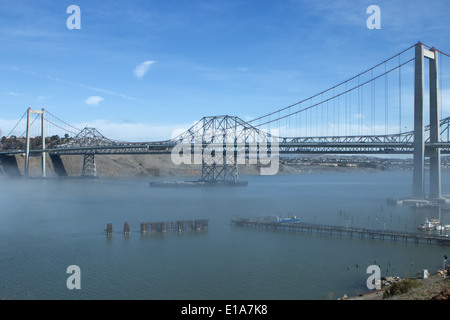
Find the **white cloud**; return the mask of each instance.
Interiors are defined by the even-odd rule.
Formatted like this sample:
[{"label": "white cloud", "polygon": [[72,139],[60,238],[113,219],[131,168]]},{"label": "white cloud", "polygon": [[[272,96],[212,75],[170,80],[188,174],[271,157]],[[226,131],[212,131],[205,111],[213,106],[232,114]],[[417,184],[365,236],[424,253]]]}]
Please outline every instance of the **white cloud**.
[{"label": "white cloud", "polygon": [[38,96],[37,99],[40,100],[49,99],[52,97],[50,96]]},{"label": "white cloud", "polygon": [[100,96],[89,96],[85,101],[86,104],[94,106],[98,106],[100,102],[104,100],[105,99]]},{"label": "white cloud", "polygon": [[21,97],[25,96],[25,95],[21,93],[15,92],[10,91],[10,92],[5,93],[11,96]]},{"label": "white cloud", "polygon": [[151,65],[155,63],[155,61],[148,60],[140,64],[134,69],[134,73],[136,77],[141,78],[147,73]]},{"label": "white cloud", "polygon": [[117,96],[125,99],[132,100],[136,100],[136,98],[126,95],[122,93],[112,91],[100,88],[94,87],[79,83],[67,81],[66,80],[50,76],[46,76],[47,79],[61,83],[68,84],[68,85],[77,86],[86,89],[90,90],[95,91],[109,95]]}]

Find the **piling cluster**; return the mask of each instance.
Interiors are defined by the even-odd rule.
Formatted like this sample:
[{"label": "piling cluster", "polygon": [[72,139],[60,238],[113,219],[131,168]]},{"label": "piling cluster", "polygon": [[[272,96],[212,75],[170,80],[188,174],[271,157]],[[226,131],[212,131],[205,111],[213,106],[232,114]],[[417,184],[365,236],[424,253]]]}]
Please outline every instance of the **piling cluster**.
[{"label": "piling cluster", "polygon": [[[209,224],[209,220],[205,219],[200,219],[196,220],[183,220],[173,221],[151,222],[141,222],[140,226],[140,230],[142,234],[154,232],[164,233],[172,231],[177,231],[179,232],[187,230],[190,231],[200,231],[208,228]],[[124,222],[123,235],[130,235],[130,226],[128,222]],[[106,234],[108,235],[113,235],[113,230],[112,223],[107,223]]]},{"label": "piling cluster", "polygon": [[208,228],[209,220],[185,220],[183,221],[156,222],[141,223],[141,233],[152,232],[161,232],[176,231],[180,232],[184,230],[202,230]]}]

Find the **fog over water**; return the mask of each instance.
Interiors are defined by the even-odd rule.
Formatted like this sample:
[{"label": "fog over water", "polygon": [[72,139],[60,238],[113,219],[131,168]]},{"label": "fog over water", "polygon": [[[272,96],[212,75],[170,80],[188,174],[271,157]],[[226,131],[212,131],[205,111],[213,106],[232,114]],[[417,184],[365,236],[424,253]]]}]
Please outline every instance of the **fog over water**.
[{"label": "fog over water", "polygon": [[[350,295],[366,292],[367,266],[379,264],[383,275],[414,276],[423,269],[434,271],[442,267],[442,257],[449,252],[447,247],[432,245],[366,239],[238,227],[231,224],[231,217],[287,216],[291,214],[306,222],[416,232],[417,226],[427,218],[438,218],[436,211],[412,209],[406,206],[388,206],[385,199],[408,197],[412,191],[412,172],[391,171],[374,173],[339,173],[240,177],[250,183],[245,187],[185,188],[151,188],[148,182],[165,180],[161,178],[123,179],[0,179],[0,297],[10,299],[273,299],[281,300],[302,299],[337,299],[345,294]],[[140,222],[209,219],[208,230],[140,234]],[[66,283],[70,274],[65,272],[70,265],[80,266],[81,289],[68,290]],[[443,193],[449,191],[448,174],[443,174]],[[130,224],[131,233],[128,237],[121,232],[126,221]],[[114,234],[107,238],[105,230],[108,223],[112,223]],[[450,213],[442,211],[444,224],[450,222]]]}]

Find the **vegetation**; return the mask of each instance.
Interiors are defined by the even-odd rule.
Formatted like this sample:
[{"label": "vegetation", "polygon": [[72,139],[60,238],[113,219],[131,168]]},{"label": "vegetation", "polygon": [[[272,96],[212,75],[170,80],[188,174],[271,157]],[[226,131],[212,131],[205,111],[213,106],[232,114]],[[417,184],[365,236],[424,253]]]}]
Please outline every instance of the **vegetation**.
[{"label": "vegetation", "polygon": [[405,279],[391,285],[383,294],[383,298],[391,298],[391,297],[409,292],[412,288],[415,288],[422,285],[421,283],[414,279]]},{"label": "vegetation", "polygon": [[[26,138],[22,137],[11,136],[9,137],[3,136],[0,141],[0,150],[24,150],[26,143]],[[65,136],[61,137],[58,135],[54,135],[45,139],[46,147],[49,148],[60,144],[67,143],[70,139],[68,134],[65,134]],[[42,148],[42,136],[30,137],[30,150]]]}]

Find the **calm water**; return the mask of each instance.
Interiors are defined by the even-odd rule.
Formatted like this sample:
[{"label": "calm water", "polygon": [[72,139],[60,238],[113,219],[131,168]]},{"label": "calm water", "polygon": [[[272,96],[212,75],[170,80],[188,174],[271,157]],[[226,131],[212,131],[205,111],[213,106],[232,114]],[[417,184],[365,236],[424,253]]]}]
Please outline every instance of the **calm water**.
[{"label": "calm water", "polygon": [[[375,263],[381,266],[382,275],[412,276],[424,269],[435,270],[441,268],[443,256],[450,253],[449,247],[365,239],[233,227],[230,222],[232,216],[251,217],[294,214],[306,222],[414,231],[426,217],[437,218],[436,213],[386,205],[387,197],[405,197],[411,194],[412,172],[384,172],[360,174],[316,174],[281,176],[262,176],[242,177],[250,183],[247,187],[231,188],[149,188],[149,179],[100,179],[96,180],[66,179],[0,180],[0,298],[13,299],[262,299],[290,300],[295,299],[337,299],[345,294],[350,295],[366,292],[367,267]],[[207,231],[140,235],[140,222],[183,220],[210,219]],[[71,265],[79,265],[81,272],[81,290],[68,290],[66,268]],[[105,235],[106,223],[112,223],[115,233],[111,238]],[[122,231],[125,220],[130,223],[131,236],[123,236]],[[449,192],[448,175],[442,178],[444,192]],[[448,214],[444,212],[443,221],[449,223]]]}]

